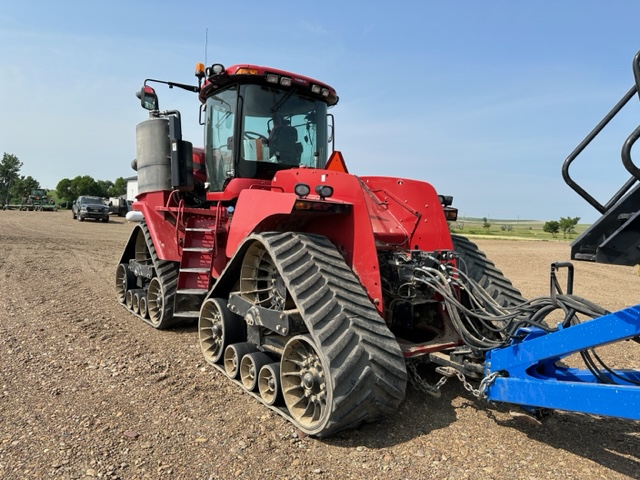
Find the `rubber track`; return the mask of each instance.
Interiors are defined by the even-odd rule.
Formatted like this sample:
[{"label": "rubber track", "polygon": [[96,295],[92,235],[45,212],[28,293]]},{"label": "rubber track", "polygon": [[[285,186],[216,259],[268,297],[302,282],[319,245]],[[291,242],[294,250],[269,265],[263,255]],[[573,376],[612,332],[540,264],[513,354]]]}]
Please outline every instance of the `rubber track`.
[{"label": "rubber track", "polygon": [[404,398],[407,376],[403,355],[395,338],[375,308],[355,275],[333,244],[325,237],[289,232],[283,233],[268,233],[252,237],[261,242],[272,257],[286,285],[302,316],[312,338],[328,362],[333,388],[333,402],[331,414],[325,427],[317,435],[324,436],[374,420],[385,414],[395,411]]},{"label": "rubber track", "polygon": [[162,286],[162,290],[164,294],[162,320],[156,325],[144,319],[148,323],[158,329],[165,329],[176,325],[182,322],[182,318],[176,318],[173,316],[178,279],[179,267],[177,263],[172,261],[167,261],[159,259],[149,231],[144,221],[140,226],[144,234],[146,244],[151,256],[156,274]]},{"label": "rubber track", "polygon": [[158,256],[146,223],[143,222],[138,226],[144,237],[145,242],[153,263],[156,275],[161,283],[164,295],[163,302],[164,310],[161,321],[158,325],[153,323],[148,319],[128,309],[129,312],[155,328],[160,329],[165,329],[179,324],[182,320],[181,318],[174,318],[173,314],[174,310],[175,297],[177,286],[179,266],[176,262],[160,260]]},{"label": "rubber track", "polygon": [[452,235],[454,250],[459,253],[463,261],[458,267],[482,286],[501,306],[507,307],[523,304],[526,300],[519,291],[504,275],[486,255],[479,249],[477,245],[465,237],[457,235]]}]

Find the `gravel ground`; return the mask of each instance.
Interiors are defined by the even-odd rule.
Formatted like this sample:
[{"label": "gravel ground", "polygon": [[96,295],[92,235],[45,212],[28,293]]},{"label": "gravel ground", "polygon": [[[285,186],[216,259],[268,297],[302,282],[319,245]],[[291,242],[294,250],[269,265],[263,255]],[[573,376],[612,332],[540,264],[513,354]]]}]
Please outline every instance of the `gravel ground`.
[{"label": "gravel ground", "polygon": [[[73,221],[70,213],[0,211],[0,479],[98,478],[121,479],[325,479],[459,479],[640,478],[640,423],[559,412],[539,422],[508,406],[492,406],[478,401],[454,379],[445,384],[441,398],[436,399],[410,389],[398,412],[382,421],[323,440],[306,437],[225,379],[222,374],[204,365],[197,343],[195,327],[158,332],[131,316],[116,303],[113,285],[115,267],[132,227],[118,218],[106,224]],[[548,294],[549,262],[568,260],[568,243],[478,239],[474,240],[528,298]],[[640,279],[636,268],[577,263],[575,292],[612,310],[639,303]],[[605,351],[614,365],[640,366],[637,344],[628,342]]]}]

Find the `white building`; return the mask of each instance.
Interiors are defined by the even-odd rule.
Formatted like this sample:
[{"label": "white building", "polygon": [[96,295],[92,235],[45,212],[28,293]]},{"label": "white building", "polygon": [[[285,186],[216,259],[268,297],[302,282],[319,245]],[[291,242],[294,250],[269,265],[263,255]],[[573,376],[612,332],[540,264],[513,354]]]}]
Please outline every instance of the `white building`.
[{"label": "white building", "polygon": [[134,177],[129,177],[125,179],[127,182],[127,188],[126,199],[129,200],[135,201],[138,194],[138,183],[137,176],[132,176]]}]

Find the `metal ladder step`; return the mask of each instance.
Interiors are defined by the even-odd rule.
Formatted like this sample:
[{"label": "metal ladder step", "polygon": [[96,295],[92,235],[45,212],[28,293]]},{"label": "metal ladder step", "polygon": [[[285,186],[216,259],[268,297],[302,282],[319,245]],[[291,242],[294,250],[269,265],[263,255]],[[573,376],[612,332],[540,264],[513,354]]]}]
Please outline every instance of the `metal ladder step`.
[{"label": "metal ladder step", "polygon": [[209,273],[211,269],[207,268],[201,268],[191,267],[189,268],[180,268],[179,270],[180,272],[191,273],[196,273],[200,274]]},{"label": "metal ladder step", "polygon": [[204,253],[213,252],[213,248],[203,247],[185,247],[184,246],[183,251],[188,252],[202,252]]},{"label": "metal ladder step", "polygon": [[177,289],[176,292],[178,294],[199,295],[206,295],[209,289],[189,288],[191,289],[187,288],[185,289]]}]

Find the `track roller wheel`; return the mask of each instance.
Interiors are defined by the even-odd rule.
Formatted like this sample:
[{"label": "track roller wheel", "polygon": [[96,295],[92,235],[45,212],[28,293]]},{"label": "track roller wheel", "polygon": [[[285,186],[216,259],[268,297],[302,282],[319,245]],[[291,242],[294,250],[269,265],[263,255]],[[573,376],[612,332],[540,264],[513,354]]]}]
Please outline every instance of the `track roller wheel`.
[{"label": "track roller wheel", "polygon": [[226,373],[230,378],[234,379],[238,377],[240,370],[240,365],[242,358],[245,355],[256,351],[256,347],[253,343],[247,342],[242,342],[240,343],[232,344],[227,346],[224,352],[224,368]]},{"label": "track roller wheel", "polygon": [[125,296],[125,301],[124,303],[127,308],[127,309],[132,310],[133,298],[133,291],[131,290],[127,290]]},{"label": "track roller wheel", "polygon": [[260,369],[258,376],[258,388],[262,399],[267,405],[272,406],[280,402],[282,394],[280,379],[280,365],[278,362],[265,365]]},{"label": "track roller wheel", "polygon": [[139,302],[139,315],[144,318],[146,319],[148,314],[147,300],[146,295],[140,295]]},{"label": "track roller wheel", "polygon": [[200,312],[198,328],[199,336],[199,341],[203,355],[208,364],[213,364],[219,362],[222,357],[227,346],[242,340],[244,335],[243,326],[243,322],[228,309],[224,300],[219,298],[209,298],[202,305]]},{"label": "track roller wheel", "polygon": [[295,423],[307,434],[314,434],[322,431],[329,420],[331,407],[333,403],[333,387],[330,383],[330,377],[324,373],[328,371],[327,363],[318,352],[310,336],[306,335],[301,335],[291,338],[287,343],[283,351],[280,372],[281,381],[284,400]]},{"label": "track roller wheel", "polygon": [[133,292],[132,299],[132,310],[135,314],[139,314],[140,312],[139,306],[140,302],[140,296],[141,294],[140,290],[137,290]]},{"label": "track roller wheel", "polygon": [[125,263],[122,263],[118,265],[116,272],[115,284],[116,288],[116,294],[118,302],[125,305],[126,299],[126,294],[128,290],[132,289],[135,285],[136,278],[134,274],[130,271]]},{"label": "track roller wheel", "polygon": [[272,360],[266,353],[260,352],[252,352],[254,353],[249,353],[243,356],[240,363],[239,375],[244,388],[248,391],[252,391],[256,389],[258,385],[258,375],[262,367],[272,362]]}]

